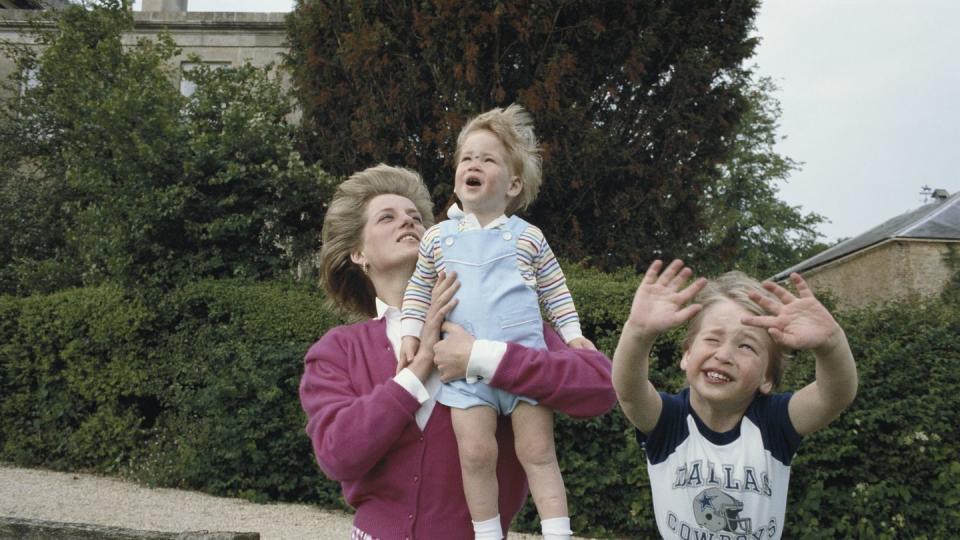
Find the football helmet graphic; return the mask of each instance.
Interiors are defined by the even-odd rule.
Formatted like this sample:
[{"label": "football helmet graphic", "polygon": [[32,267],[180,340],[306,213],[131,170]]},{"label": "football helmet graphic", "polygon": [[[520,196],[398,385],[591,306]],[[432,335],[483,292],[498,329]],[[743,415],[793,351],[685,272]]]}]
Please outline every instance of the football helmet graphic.
[{"label": "football helmet graphic", "polygon": [[712,487],[703,491],[693,499],[693,511],[697,522],[700,526],[715,532],[722,531],[752,533],[751,521],[749,518],[740,518],[739,514],[743,509],[743,503],[716,487]]}]

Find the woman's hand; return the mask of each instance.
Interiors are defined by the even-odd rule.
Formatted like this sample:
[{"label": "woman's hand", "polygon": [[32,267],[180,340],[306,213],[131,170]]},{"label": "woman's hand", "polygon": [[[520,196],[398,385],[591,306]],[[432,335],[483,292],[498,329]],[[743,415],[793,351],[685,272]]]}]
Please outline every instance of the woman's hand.
[{"label": "woman's hand", "polygon": [[454,323],[448,321],[443,324],[442,329],[445,334],[444,339],[440,340],[433,346],[434,356],[433,360],[438,369],[442,381],[447,382],[465,378],[467,369],[475,338],[462,327]]},{"label": "woman's hand", "polygon": [[431,304],[426,316],[421,332],[419,347],[415,356],[408,367],[424,382],[433,370],[434,345],[440,340],[441,327],[450,311],[454,309],[458,301],[454,296],[459,289],[460,285],[455,272],[448,273],[440,272],[438,278],[431,295]]},{"label": "woman's hand", "polygon": [[584,337],[575,338],[568,343],[568,346],[575,349],[579,349],[598,350],[592,341]]}]

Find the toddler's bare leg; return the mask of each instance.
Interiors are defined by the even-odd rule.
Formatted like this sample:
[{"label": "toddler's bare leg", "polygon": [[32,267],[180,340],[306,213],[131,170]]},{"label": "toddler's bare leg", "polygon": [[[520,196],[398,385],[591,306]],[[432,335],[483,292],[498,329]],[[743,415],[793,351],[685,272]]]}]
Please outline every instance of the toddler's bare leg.
[{"label": "toddler's bare leg", "polygon": [[568,516],[566,493],[555,450],[552,411],[547,408],[520,402],[511,414],[517,456],[526,473],[532,496],[541,520],[551,518]]},{"label": "toddler's bare leg", "polygon": [[484,521],[499,515],[498,501],[499,495],[496,468],[498,453],[496,434],[497,422],[497,412],[486,406],[476,406],[468,409],[451,408],[451,419],[458,445],[465,498],[473,521]]}]

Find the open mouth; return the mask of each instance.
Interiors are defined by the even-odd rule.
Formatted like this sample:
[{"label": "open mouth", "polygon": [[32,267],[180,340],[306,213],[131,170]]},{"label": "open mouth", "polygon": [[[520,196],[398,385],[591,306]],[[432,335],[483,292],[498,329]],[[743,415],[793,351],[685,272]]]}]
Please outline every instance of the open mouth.
[{"label": "open mouth", "polygon": [[412,240],[419,243],[420,239],[419,238],[416,234],[412,233],[408,233],[401,235],[397,240],[397,242],[401,242],[408,239]]},{"label": "open mouth", "polygon": [[468,178],[465,182],[466,186],[471,187],[479,187],[483,184],[482,183],[479,179],[475,178]]},{"label": "open mouth", "polygon": [[731,381],[730,377],[722,373],[713,370],[705,371],[705,376],[708,381],[716,383],[725,383]]}]

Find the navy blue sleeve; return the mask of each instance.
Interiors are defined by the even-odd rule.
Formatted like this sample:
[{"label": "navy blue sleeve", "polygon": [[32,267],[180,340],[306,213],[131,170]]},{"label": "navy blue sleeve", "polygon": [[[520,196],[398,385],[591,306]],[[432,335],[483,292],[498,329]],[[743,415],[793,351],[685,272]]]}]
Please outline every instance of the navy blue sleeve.
[{"label": "navy blue sleeve", "polygon": [[654,465],[665,461],[673,452],[688,436],[688,430],[686,421],[688,402],[684,397],[685,390],[680,394],[670,394],[661,392],[662,406],[661,413],[656,425],[648,435],[635,428],[635,435],[638,442],[644,450],[650,463]]},{"label": "navy blue sleeve", "polygon": [[749,407],[746,415],[759,427],[765,448],[769,450],[776,459],[786,465],[790,465],[792,459],[796,453],[802,440],[802,436],[798,434],[789,417],[788,404],[794,393],[784,393],[758,397]]}]

